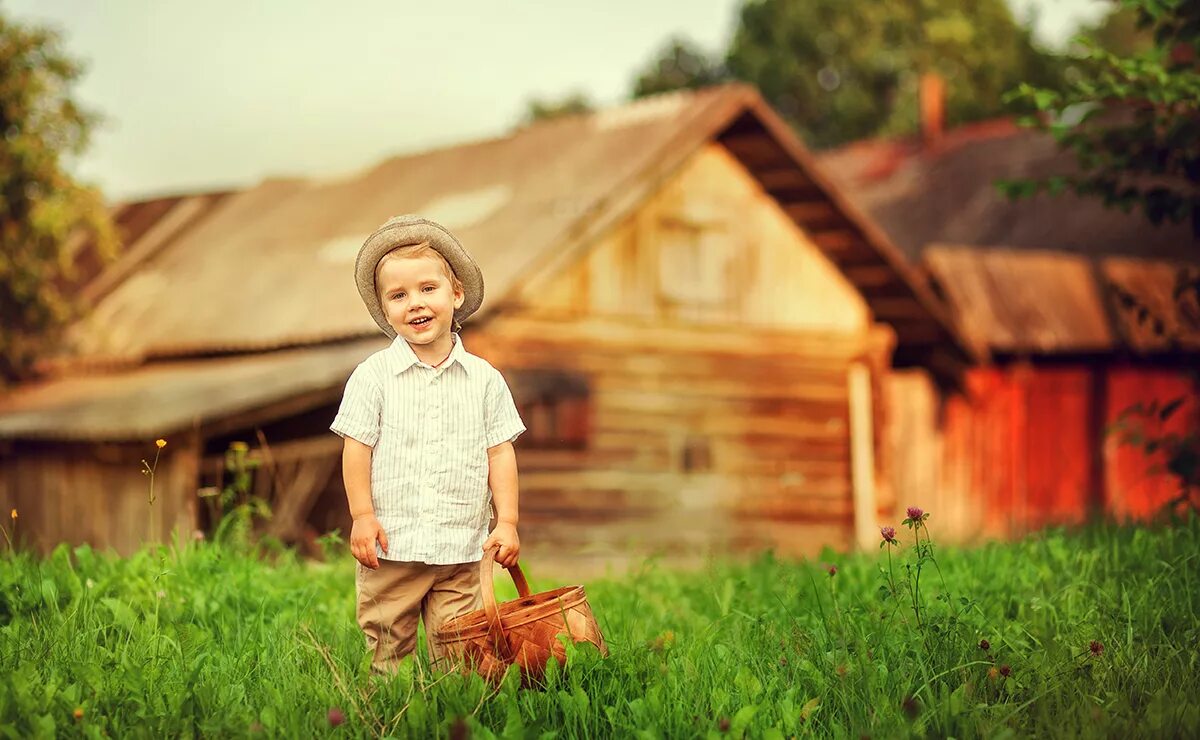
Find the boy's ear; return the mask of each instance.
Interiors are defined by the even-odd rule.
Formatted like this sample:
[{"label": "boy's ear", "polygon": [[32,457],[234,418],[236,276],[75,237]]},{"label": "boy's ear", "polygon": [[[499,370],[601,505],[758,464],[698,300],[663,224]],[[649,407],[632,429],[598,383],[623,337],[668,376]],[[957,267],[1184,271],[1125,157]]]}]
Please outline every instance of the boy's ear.
[{"label": "boy's ear", "polygon": [[465,294],[463,290],[459,289],[455,289],[454,293],[455,297],[454,303],[454,307],[456,310],[462,306],[465,301]]}]

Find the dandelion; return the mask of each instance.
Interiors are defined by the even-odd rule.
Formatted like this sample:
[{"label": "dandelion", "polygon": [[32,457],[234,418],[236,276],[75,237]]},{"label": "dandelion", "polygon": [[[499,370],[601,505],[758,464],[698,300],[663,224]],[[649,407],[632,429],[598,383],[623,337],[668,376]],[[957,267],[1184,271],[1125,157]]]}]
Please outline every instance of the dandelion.
[{"label": "dandelion", "polygon": [[1000,675],[1006,678],[1010,677],[1012,672],[1011,668],[1008,664],[1004,664],[1000,666],[999,671]]},{"label": "dandelion", "polygon": [[894,527],[890,526],[885,526],[880,528],[880,531],[883,541],[890,544],[894,544],[896,541],[896,532]]},{"label": "dandelion", "polygon": [[340,708],[334,707],[329,710],[327,716],[327,721],[331,727],[337,727],[344,723],[345,719],[344,713]]},{"label": "dandelion", "polygon": [[1104,650],[1104,646],[1101,642],[1093,640],[1089,644],[1089,650],[1092,656],[1096,657],[1101,655]]},{"label": "dandelion", "polygon": [[990,650],[990,642],[986,639],[981,639],[978,645],[979,649],[985,651]]}]

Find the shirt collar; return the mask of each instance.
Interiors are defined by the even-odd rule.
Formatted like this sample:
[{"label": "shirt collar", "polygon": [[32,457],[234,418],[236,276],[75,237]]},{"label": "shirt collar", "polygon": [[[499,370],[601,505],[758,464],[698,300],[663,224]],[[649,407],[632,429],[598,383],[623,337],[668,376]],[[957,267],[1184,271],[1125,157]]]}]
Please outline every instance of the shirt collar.
[{"label": "shirt collar", "polygon": [[[408,343],[401,337],[397,335],[389,349],[389,357],[393,374],[399,375],[413,366],[422,363]],[[456,362],[469,373],[468,364],[461,361],[467,352],[458,333],[452,331],[451,336],[453,343],[452,349],[447,359],[439,369],[444,369]]]}]

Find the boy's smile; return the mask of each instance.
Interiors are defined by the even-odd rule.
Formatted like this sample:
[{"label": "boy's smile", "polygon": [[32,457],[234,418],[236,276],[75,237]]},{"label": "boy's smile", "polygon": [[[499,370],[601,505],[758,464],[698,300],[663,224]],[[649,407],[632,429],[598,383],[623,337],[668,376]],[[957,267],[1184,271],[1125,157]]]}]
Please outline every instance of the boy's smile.
[{"label": "boy's smile", "polygon": [[378,285],[383,308],[389,324],[407,341],[421,360],[433,365],[444,359],[452,347],[451,331],[453,327],[454,312],[464,301],[462,290],[455,290],[441,263],[433,257],[391,258],[379,268]]}]

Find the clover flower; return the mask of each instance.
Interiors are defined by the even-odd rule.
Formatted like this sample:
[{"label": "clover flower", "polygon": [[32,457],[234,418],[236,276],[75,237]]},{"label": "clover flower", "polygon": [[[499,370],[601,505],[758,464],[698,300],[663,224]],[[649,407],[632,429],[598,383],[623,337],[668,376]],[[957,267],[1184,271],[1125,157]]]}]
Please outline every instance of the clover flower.
[{"label": "clover flower", "polygon": [[1012,670],[1008,664],[1004,664],[1000,666],[999,671],[1000,675],[1006,678],[1011,676]]},{"label": "clover flower", "polygon": [[978,645],[979,649],[985,651],[990,650],[990,642],[986,639],[981,639]]},{"label": "clover flower", "polygon": [[832,577],[836,576],[838,569],[835,564],[827,564],[826,567],[829,576]]},{"label": "clover flower", "polygon": [[891,543],[896,543],[895,533],[896,535],[895,528],[891,526],[885,526],[880,528],[880,532],[884,542]]},{"label": "clover flower", "polygon": [[906,511],[907,517],[912,520],[920,520],[924,513],[922,509],[918,507],[908,507]]},{"label": "clover flower", "polygon": [[1098,656],[1102,654],[1104,650],[1104,646],[1101,642],[1093,640],[1089,644],[1089,651],[1092,656]]},{"label": "clover flower", "polygon": [[327,721],[331,727],[337,727],[344,723],[345,719],[345,716],[343,712],[340,708],[334,707],[329,710],[327,714]]}]

